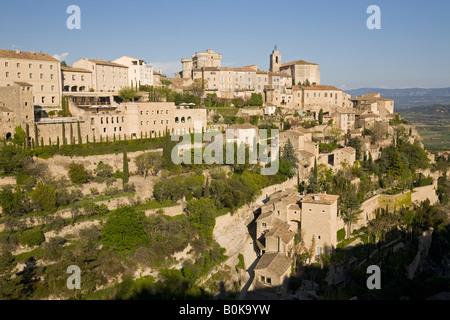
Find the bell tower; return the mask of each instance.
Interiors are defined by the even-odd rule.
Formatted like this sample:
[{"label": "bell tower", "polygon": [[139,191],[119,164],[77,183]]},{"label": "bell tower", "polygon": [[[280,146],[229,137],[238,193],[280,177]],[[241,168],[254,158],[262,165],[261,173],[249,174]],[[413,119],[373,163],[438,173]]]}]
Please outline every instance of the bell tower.
[{"label": "bell tower", "polygon": [[278,72],[280,71],[281,63],[281,55],[277,49],[277,47],[276,45],[271,55],[270,56],[270,72]]}]

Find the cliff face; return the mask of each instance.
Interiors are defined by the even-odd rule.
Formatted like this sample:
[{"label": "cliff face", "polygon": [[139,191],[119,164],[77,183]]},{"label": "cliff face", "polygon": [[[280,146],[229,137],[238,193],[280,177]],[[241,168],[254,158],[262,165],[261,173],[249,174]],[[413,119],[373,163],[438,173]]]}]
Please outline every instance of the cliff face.
[{"label": "cliff face", "polygon": [[406,267],[407,271],[407,275],[408,279],[412,280],[414,277],[418,269],[421,270],[421,261],[422,261],[428,256],[428,252],[430,248],[432,240],[432,235],[434,230],[435,229],[431,228],[428,230],[423,232],[421,236],[419,236],[418,252],[417,253],[415,258],[414,259],[411,263],[411,264]]}]

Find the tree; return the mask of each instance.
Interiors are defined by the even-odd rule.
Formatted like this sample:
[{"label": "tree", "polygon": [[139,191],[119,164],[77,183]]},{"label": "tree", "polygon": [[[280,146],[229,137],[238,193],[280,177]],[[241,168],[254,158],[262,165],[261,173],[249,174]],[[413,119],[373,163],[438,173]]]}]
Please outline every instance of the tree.
[{"label": "tree", "polygon": [[17,126],[15,129],[14,139],[13,139],[15,144],[17,145],[24,146],[27,140],[27,135],[25,131],[23,130],[21,126]]},{"label": "tree", "polygon": [[5,215],[17,217],[25,213],[25,210],[23,202],[24,198],[24,194],[17,185],[15,192],[8,189],[4,189],[0,191],[0,206],[2,207],[2,211],[3,215]]},{"label": "tree", "polygon": [[122,207],[112,212],[108,218],[104,227],[101,232],[102,242],[107,249],[112,249],[118,251],[130,251],[145,243],[146,239],[146,235],[144,230],[145,216],[144,212],[137,212],[133,207]]},{"label": "tree", "polygon": [[339,207],[341,214],[342,219],[347,226],[347,238],[348,240],[351,230],[351,225],[357,223],[360,217],[361,210],[360,209],[361,204],[360,203],[356,193],[350,192],[341,196],[340,200]]},{"label": "tree", "polygon": [[215,218],[214,213],[216,212],[216,208],[213,201],[211,199],[201,198],[199,199],[194,199],[188,202],[187,205],[186,210],[189,222],[199,233],[200,237],[203,237],[208,243],[212,241],[213,232],[215,224]]},{"label": "tree", "polygon": [[78,143],[81,147],[82,143],[82,139],[81,132],[80,121],[77,121],[77,131],[78,139]]},{"label": "tree", "polygon": [[139,97],[139,93],[133,88],[129,87],[125,87],[120,90],[118,95],[120,99],[121,99],[126,102],[133,101],[137,98]]},{"label": "tree", "polygon": [[88,173],[82,164],[77,164],[73,162],[69,165],[69,176],[72,182],[76,185],[81,185],[88,182]]},{"label": "tree", "polygon": [[249,104],[252,106],[262,106],[263,104],[263,98],[261,94],[257,93],[252,93],[251,97],[249,101]]},{"label": "tree", "polygon": [[292,144],[290,139],[289,138],[287,142],[283,147],[283,149],[281,153],[281,159],[289,163],[290,167],[290,172],[288,173],[288,177],[291,178],[294,176],[299,166],[298,163],[300,162],[295,154],[295,151]]},{"label": "tree", "polygon": [[361,139],[360,139],[357,137],[349,139],[347,145],[354,148],[356,151],[356,160],[361,160],[363,153],[363,145]]},{"label": "tree", "polygon": [[28,157],[28,153],[21,147],[16,145],[6,144],[0,147],[0,172],[6,175],[16,174],[16,173],[20,172],[24,164]]},{"label": "tree", "polygon": [[320,187],[319,181],[318,178],[318,174],[317,159],[315,159],[313,171],[312,172],[309,179],[309,184],[306,189],[308,193],[319,193],[321,188]]},{"label": "tree", "polygon": [[163,161],[161,157],[155,154],[149,153],[145,153],[135,158],[135,163],[137,167],[138,172],[144,176],[144,179],[146,179],[149,170],[153,169],[153,173],[155,174],[160,171],[163,166]]},{"label": "tree", "polygon": [[319,119],[319,124],[322,125],[323,123],[323,118],[324,116],[323,109],[320,109],[319,113],[319,117],[318,121]]},{"label": "tree", "polygon": [[122,175],[123,182],[123,186],[125,186],[129,181],[129,166],[128,162],[129,160],[128,158],[126,149],[124,149],[123,154],[123,177]]},{"label": "tree", "polygon": [[306,79],[304,83],[303,82],[303,86],[308,87],[312,86],[311,85],[309,79]]},{"label": "tree", "polygon": [[35,189],[31,195],[32,200],[37,204],[40,209],[48,213],[52,213],[56,212],[56,191],[55,187],[39,182]]}]

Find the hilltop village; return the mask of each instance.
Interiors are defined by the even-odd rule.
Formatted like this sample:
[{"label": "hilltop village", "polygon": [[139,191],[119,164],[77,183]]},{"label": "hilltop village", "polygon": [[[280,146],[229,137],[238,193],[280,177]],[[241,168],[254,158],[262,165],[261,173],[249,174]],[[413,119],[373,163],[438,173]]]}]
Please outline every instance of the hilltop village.
[{"label": "hilltop village", "polygon": [[[395,102],[374,92],[354,98],[332,85],[322,83],[318,64],[301,60],[283,63],[281,53],[275,48],[269,58],[269,71],[260,70],[257,65],[238,67],[221,67],[222,55],[210,49],[181,60],[180,71],[171,78],[156,71],[144,60],[125,56],[112,61],[84,58],[69,66],[45,53],[0,50],[0,137],[3,142],[0,159],[0,213],[1,255],[0,268],[1,298],[8,299],[127,299],[147,297],[265,299],[374,298],[376,294],[366,292],[354,283],[365,283],[364,274],[349,271],[375,264],[386,264],[395,252],[402,257],[401,285],[419,278],[422,271],[431,269],[449,279],[448,252],[437,265],[427,256],[434,230],[446,229],[447,179],[448,161],[424,150],[420,135],[415,128],[395,114]],[[262,176],[259,170],[262,164],[174,164],[171,159],[174,135],[213,132],[224,135],[227,129],[234,129],[237,135],[231,138],[225,135],[224,143],[246,150],[275,142],[258,140],[260,130],[279,130],[279,170],[274,176]],[[76,295],[65,287],[65,265],[80,265],[86,284]]]}]

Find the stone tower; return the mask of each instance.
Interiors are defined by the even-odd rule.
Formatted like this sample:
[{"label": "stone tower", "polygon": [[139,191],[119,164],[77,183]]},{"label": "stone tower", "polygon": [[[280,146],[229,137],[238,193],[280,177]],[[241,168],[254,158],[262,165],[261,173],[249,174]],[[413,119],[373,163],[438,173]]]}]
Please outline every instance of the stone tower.
[{"label": "stone tower", "polygon": [[280,72],[281,62],[281,55],[277,49],[276,45],[275,48],[270,56],[270,72]]}]

